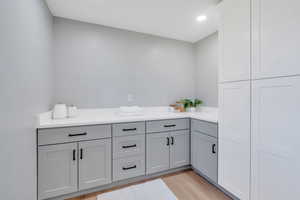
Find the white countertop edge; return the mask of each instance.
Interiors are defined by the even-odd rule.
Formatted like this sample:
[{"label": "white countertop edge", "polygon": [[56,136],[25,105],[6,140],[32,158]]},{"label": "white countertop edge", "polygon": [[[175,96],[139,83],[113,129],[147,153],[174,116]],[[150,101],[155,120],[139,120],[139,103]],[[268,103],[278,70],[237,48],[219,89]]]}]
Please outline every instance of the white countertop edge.
[{"label": "white countertop edge", "polygon": [[[155,112],[142,115],[138,116],[119,116],[115,115],[116,109],[80,109],[79,117],[62,119],[53,120],[51,117],[53,112],[46,112],[38,115],[37,125],[36,129],[56,128],[69,127],[74,126],[97,125],[105,124],[122,123],[126,123],[142,121],[160,120],[175,119],[186,118],[190,118],[209,122],[214,123],[218,123],[218,109],[214,107],[203,107],[204,112],[190,112],[192,113],[187,112],[183,113],[169,112]],[[108,117],[105,116],[107,113]]]}]

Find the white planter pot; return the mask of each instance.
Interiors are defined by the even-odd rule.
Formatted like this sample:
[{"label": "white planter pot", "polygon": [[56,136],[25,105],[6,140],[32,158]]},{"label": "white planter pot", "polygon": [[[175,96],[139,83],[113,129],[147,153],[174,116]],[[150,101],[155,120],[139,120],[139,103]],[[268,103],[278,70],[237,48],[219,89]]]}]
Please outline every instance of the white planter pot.
[{"label": "white planter pot", "polygon": [[196,108],[194,107],[189,107],[191,108],[187,108],[187,112],[196,112]]},{"label": "white planter pot", "polygon": [[196,112],[201,112],[202,111],[202,107],[201,106],[197,106],[196,108]]}]

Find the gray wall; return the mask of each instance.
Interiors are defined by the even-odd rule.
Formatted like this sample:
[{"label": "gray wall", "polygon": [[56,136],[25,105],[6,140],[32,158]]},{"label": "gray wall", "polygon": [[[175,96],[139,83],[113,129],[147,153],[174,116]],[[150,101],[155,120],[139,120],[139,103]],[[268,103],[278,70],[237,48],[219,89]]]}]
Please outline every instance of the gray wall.
[{"label": "gray wall", "polygon": [[[195,65],[194,47],[192,44],[143,34],[75,21],[59,18],[54,18],[55,86],[55,102],[63,102],[76,105],[87,108],[98,107],[114,107],[124,105],[142,105],[146,106],[165,105],[172,103],[179,98],[188,97],[193,97],[195,93],[194,75]],[[128,94],[133,94],[133,102],[128,102]]]},{"label": "gray wall", "polygon": [[0,131],[1,135],[0,144],[0,198],[4,200],[36,200],[36,141],[34,125],[35,121],[35,114],[48,110],[52,97],[52,71],[51,67],[52,23],[52,18],[42,0],[4,0],[0,2],[0,67]]},{"label": "gray wall", "polygon": [[218,33],[215,33],[203,39],[196,43],[195,42],[196,58],[196,96],[204,101],[204,104],[208,106],[218,106],[218,61],[219,63],[218,55],[219,49],[218,44]]}]

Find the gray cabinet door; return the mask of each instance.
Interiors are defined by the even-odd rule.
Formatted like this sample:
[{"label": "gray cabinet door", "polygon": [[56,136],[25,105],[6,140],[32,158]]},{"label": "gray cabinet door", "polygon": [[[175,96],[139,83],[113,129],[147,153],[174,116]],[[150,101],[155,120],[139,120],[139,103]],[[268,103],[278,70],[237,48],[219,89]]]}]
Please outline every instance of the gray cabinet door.
[{"label": "gray cabinet door", "polygon": [[206,176],[212,180],[212,181],[217,182],[218,169],[217,156],[217,139],[213,137],[205,135],[201,133],[194,131],[193,130],[191,137],[192,143],[192,166]]},{"label": "gray cabinet door", "polygon": [[78,150],[79,156],[79,190],[87,189],[90,188],[107,184],[111,183],[111,158],[112,160],[111,151],[111,139],[103,139],[101,140],[97,140],[84,142],[80,142]]},{"label": "gray cabinet door", "polygon": [[189,131],[175,131],[170,133],[170,168],[174,168],[184,166],[190,164],[190,136]]},{"label": "gray cabinet door", "polygon": [[67,144],[63,144],[47,146],[42,146],[38,147],[38,199],[44,199],[70,193],[77,191],[77,143],[71,143]]},{"label": "gray cabinet door", "polygon": [[165,133],[161,133],[147,134],[147,151],[146,155],[147,160],[146,165],[147,165],[146,169],[146,173],[149,174],[162,171],[169,169],[169,147],[168,143],[169,133],[167,132]]}]

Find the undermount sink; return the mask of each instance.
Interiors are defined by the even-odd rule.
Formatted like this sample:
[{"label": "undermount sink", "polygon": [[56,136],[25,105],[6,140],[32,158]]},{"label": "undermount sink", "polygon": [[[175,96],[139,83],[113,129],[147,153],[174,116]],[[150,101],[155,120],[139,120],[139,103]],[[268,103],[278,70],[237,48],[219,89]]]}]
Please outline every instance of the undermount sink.
[{"label": "undermount sink", "polygon": [[138,106],[123,106],[119,108],[117,114],[117,115],[122,116],[140,116],[144,115],[143,108],[142,108]]}]

